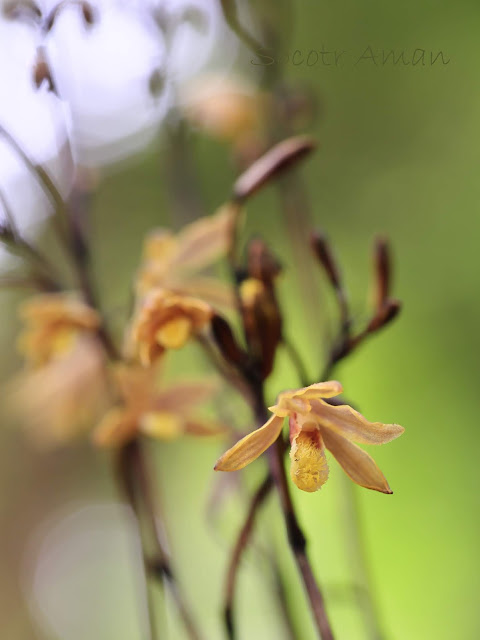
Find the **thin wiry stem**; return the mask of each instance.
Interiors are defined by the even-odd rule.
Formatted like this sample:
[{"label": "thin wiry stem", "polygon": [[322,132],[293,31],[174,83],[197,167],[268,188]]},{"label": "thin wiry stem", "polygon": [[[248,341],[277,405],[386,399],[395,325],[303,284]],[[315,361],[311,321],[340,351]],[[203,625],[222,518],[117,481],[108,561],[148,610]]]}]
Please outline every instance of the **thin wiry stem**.
[{"label": "thin wiry stem", "polygon": [[226,21],[232,30],[238,37],[252,52],[256,53],[260,51],[264,48],[261,43],[248,32],[239,21],[237,8],[235,0],[220,0],[220,1]]},{"label": "thin wiry stem", "polygon": [[145,582],[144,588],[146,609],[148,613],[148,620],[149,626],[148,631],[150,640],[159,640],[156,627],[153,601],[148,579],[150,574],[150,561],[147,555],[146,550],[145,532],[142,524],[141,507],[138,483],[138,462],[136,454],[136,443],[129,443],[120,451],[117,463],[117,474],[122,492],[125,496],[134,513],[136,522],[138,535],[141,547]]},{"label": "thin wiry stem", "polygon": [[[89,187],[82,183],[81,176],[77,174],[75,184],[65,209],[68,226],[67,244],[79,285],[87,303],[94,308],[100,311],[97,295],[91,275],[90,253],[88,245],[86,229],[88,229],[89,213],[92,196],[92,191]],[[103,344],[106,351],[112,360],[118,360],[120,355],[104,320],[98,330],[98,335]]]},{"label": "thin wiry stem", "polygon": [[289,338],[284,336],[282,340],[286,350],[297,372],[301,387],[307,387],[309,383],[309,377],[306,371],[305,365],[295,345]]},{"label": "thin wiry stem", "polygon": [[144,513],[147,519],[155,547],[155,557],[146,560],[151,576],[166,581],[188,636],[192,640],[201,640],[201,636],[197,628],[192,615],[188,608],[175,576],[168,551],[158,524],[158,512],[154,503],[149,476],[144,455],[139,442],[135,440],[128,444],[123,451],[125,462],[124,466],[126,470],[123,474],[132,473],[133,490],[137,492]]},{"label": "thin wiry stem", "polygon": [[385,636],[382,630],[378,611],[372,593],[372,582],[368,564],[360,519],[360,512],[355,486],[348,477],[344,477],[345,515],[346,524],[344,529],[346,533],[347,547],[351,560],[351,564],[355,566],[360,584],[354,591],[359,609],[362,613],[367,634],[368,640],[384,640]]},{"label": "thin wiry stem", "polygon": [[[270,470],[276,488],[279,494],[291,550],[297,563],[311,607],[317,630],[321,640],[333,640],[333,635],[325,609],[323,597],[315,578],[306,553],[306,539],[298,522],[293,503],[291,499],[283,462],[284,448],[283,440],[278,438],[276,444],[270,448]],[[252,407],[258,424],[264,424],[268,419],[267,411],[265,406],[263,382],[261,374],[254,366],[243,366],[239,365],[238,370],[251,390],[253,402]],[[232,227],[230,249],[228,255],[234,286],[238,292],[238,283],[236,279],[237,255],[238,249],[237,245],[238,237],[237,231],[238,215]],[[269,163],[267,173],[260,171],[256,180],[250,184],[255,185],[245,191],[250,195],[257,191],[259,187],[274,177],[278,176],[278,170],[272,170]],[[279,160],[273,165],[274,169],[283,168],[285,156],[281,155]],[[255,166],[263,168],[262,162],[258,161]],[[298,152],[293,158],[298,159]],[[250,177],[251,169],[246,174]]]},{"label": "thin wiry stem", "polygon": [[5,243],[12,251],[18,254],[22,254],[28,258],[34,270],[29,280],[36,281],[37,285],[44,289],[51,291],[59,290],[62,288],[55,269],[46,256],[22,237],[18,229],[12,212],[3,192],[0,189],[0,204],[5,214],[7,222],[7,234],[2,235],[1,241]]},{"label": "thin wiry stem", "polygon": [[59,191],[46,170],[40,165],[35,163],[24,150],[15,138],[4,126],[0,125],[0,136],[4,137],[10,145],[22,159],[26,166],[37,178],[41,185],[44,189],[54,208],[55,214],[54,219],[59,237],[62,241],[64,246],[68,248],[68,238],[64,222],[67,217],[66,205]]},{"label": "thin wiry stem", "polygon": [[317,630],[321,640],[333,640],[334,636],[326,612],[323,596],[315,579],[306,551],[306,539],[299,524],[290,494],[288,482],[286,477],[283,459],[284,455],[284,444],[280,437],[270,451],[270,466],[280,498],[290,547],[300,573],[311,608]]},{"label": "thin wiry stem", "polygon": [[251,537],[257,514],[259,510],[268,496],[273,486],[273,478],[269,472],[254,494],[250,503],[245,521],[237,537],[230,559],[227,574],[225,590],[225,596],[223,609],[224,613],[225,626],[229,640],[233,640],[237,637],[234,616],[234,603],[238,572],[243,554],[246,549]]}]

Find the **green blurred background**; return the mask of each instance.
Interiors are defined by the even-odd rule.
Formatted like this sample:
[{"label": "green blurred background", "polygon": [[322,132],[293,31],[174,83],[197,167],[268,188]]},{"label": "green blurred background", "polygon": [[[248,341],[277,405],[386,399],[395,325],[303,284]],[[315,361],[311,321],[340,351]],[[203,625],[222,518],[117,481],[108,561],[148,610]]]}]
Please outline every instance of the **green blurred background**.
[{"label": "green blurred background", "polygon": [[[356,488],[370,572],[385,637],[391,640],[473,640],[479,637],[478,496],[478,328],[480,317],[478,286],[480,99],[478,34],[480,10],[474,2],[322,2],[307,0],[294,2],[294,25],[287,51],[347,50],[344,66],[285,65],[287,79],[312,87],[321,107],[312,132],[321,146],[302,168],[317,224],[326,230],[340,257],[355,309],[362,313],[370,275],[370,250],[373,237],[381,231],[391,238],[395,255],[395,293],[405,304],[399,320],[353,355],[336,372],[347,393],[369,419],[403,424],[407,432],[395,443],[372,451],[395,492],[391,497]],[[111,506],[117,499],[108,456],[92,450],[88,444],[41,456],[29,449],[21,434],[6,428],[1,432],[0,467],[0,578],[2,638],[15,639],[64,637],[33,620],[27,606],[32,564],[52,519],[70,513],[71,527],[63,536],[56,562],[61,569],[49,575],[51,610],[75,618],[80,638],[140,640],[134,551],[128,541],[124,512]],[[233,492],[225,496],[214,521],[205,514],[209,495],[217,484],[211,466],[225,445],[219,442],[190,440],[152,446],[157,468],[157,489],[167,514],[175,561],[180,579],[209,640],[221,639],[220,601],[229,547],[245,508],[245,501]],[[126,301],[131,274],[137,266],[143,234],[154,225],[172,223],[168,184],[170,151],[165,141],[134,164],[115,170],[102,182],[94,204],[93,239],[96,272],[105,307],[113,315]],[[342,472],[332,460],[330,481],[320,492],[312,495],[293,491],[315,570],[326,594],[328,608],[338,639],[354,640],[368,638],[349,585],[355,570],[346,551],[349,537]],[[249,204],[247,232],[261,232],[286,265],[281,287],[288,328],[313,374],[321,369],[318,347],[329,318],[318,317],[319,335],[311,337],[275,189],[271,187]],[[237,613],[241,639],[282,639],[283,621],[271,592],[270,568],[258,550],[248,553],[240,580]],[[257,539],[265,550],[278,550],[299,639],[315,638],[296,572],[287,547],[277,502],[273,497],[257,523]],[[235,173],[226,147],[196,134],[187,137],[206,212],[212,212],[228,195]],[[412,50],[443,51],[450,63],[421,66],[353,64],[369,45],[375,50]],[[2,293],[2,370],[4,378],[20,365],[11,343],[18,330],[12,312],[20,297]],[[268,385],[270,398],[297,382],[283,355],[277,372]],[[179,369],[198,370],[199,355],[193,347],[180,361]],[[258,462],[245,472],[246,485],[253,488],[264,463]],[[178,620],[169,615],[170,638],[184,638]],[[88,538],[98,543],[84,549]]]}]

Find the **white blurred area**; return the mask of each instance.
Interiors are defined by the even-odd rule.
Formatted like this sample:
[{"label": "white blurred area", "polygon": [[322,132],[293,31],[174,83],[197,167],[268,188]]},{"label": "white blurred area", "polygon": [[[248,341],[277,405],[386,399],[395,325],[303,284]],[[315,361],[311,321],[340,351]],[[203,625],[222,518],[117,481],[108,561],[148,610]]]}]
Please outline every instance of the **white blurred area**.
[{"label": "white blurred area", "polygon": [[[34,91],[32,80],[32,69],[36,53],[36,37],[32,29],[25,24],[8,22],[0,17],[0,124],[17,142],[32,161],[43,166],[49,173],[63,195],[68,192],[72,171],[67,144],[66,129],[67,114],[64,105],[44,87]],[[19,153],[0,132],[0,188],[2,197],[0,203],[0,223],[5,222],[4,204],[11,210],[18,228],[28,238],[32,233],[31,228],[34,222],[40,222],[50,210],[49,202],[42,187]],[[0,246],[0,266],[7,254]]]},{"label": "white blurred area", "polygon": [[137,640],[147,636],[148,613],[145,607],[142,552],[137,535],[133,516],[127,507],[115,503],[91,504],[73,506],[52,517],[32,533],[30,547],[26,554],[23,568],[22,583],[28,605],[38,627],[47,637],[62,640],[81,640],[90,639],[114,640],[121,638]]},{"label": "white blurred area", "polygon": [[[237,55],[239,43],[225,23],[219,1],[213,0],[93,0],[93,24],[86,24],[78,2],[63,3],[52,28],[46,34],[31,20],[6,18],[3,10],[12,0],[0,0],[0,123],[15,139],[30,159],[46,168],[63,196],[67,195],[72,183],[75,165],[86,167],[106,167],[133,157],[150,144],[169,117],[175,117],[176,95],[197,75],[213,68],[227,74]],[[0,190],[22,234],[31,235],[32,224],[41,221],[51,208],[48,200],[37,178],[10,144],[0,134]],[[49,92],[46,80],[38,90],[32,81],[38,48],[43,51],[57,94]],[[44,17],[59,3],[46,0],[36,2]],[[6,217],[0,203],[0,221]]]}]

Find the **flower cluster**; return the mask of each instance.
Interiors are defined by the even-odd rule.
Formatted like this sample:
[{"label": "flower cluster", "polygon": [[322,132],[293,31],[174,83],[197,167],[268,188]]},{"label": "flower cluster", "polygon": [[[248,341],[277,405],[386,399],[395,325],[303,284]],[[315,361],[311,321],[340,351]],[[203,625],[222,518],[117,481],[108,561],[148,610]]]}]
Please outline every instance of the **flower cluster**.
[{"label": "flower cluster", "polygon": [[[206,37],[219,27],[215,12],[220,11],[238,37],[251,46],[256,40],[241,24],[248,14],[237,14],[236,2],[209,3],[204,0],[145,3],[144,11],[127,3],[105,3],[100,13],[87,0],[58,2],[47,13],[31,1],[10,3],[0,19],[0,36],[4,18],[25,20],[37,28],[32,82],[40,92],[66,100],[70,111],[69,135],[60,136],[68,156],[68,168],[78,163],[69,179],[57,181],[0,123],[0,135],[42,186],[55,209],[52,227],[71,269],[60,268],[23,233],[0,187],[0,242],[22,257],[28,269],[20,281],[39,292],[21,305],[18,349],[26,364],[8,387],[8,407],[19,417],[33,441],[43,448],[59,447],[87,434],[94,446],[113,451],[121,487],[138,521],[146,578],[167,578],[179,613],[192,639],[198,636],[174,578],[155,513],[143,449],[153,440],[167,442],[187,435],[217,437],[224,449],[237,440],[215,463],[216,471],[239,471],[266,453],[267,476],[253,500],[233,553],[226,592],[225,615],[229,638],[235,635],[231,613],[236,570],[251,531],[255,511],[272,487],[279,492],[288,535],[322,638],[333,638],[305,550],[305,538],[297,521],[284,464],[289,442],[282,436],[286,417],[289,425],[290,478],[298,489],[310,493],[319,490],[329,478],[328,450],[356,485],[391,495],[389,483],[368,453],[358,445],[386,444],[404,433],[400,425],[371,422],[339,397],[344,389],[331,375],[338,362],[397,317],[401,304],[392,296],[388,245],[384,239],[377,241],[374,252],[374,302],[365,325],[358,329],[329,242],[300,217],[303,195],[289,192],[294,181],[282,183],[284,205],[302,232],[293,231],[297,261],[303,267],[308,249],[314,249],[309,271],[321,266],[338,304],[339,332],[328,348],[322,376],[311,377],[292,337],[297,335],[278,285],[284,269],[268,242],[256,236],[245,239],[241,228],[250,198],[316,149],[313,139],[293,132],[311,111],[305,97],[278,86],[265,94],[238,80],[204,76],[185,90],[172,92],[171,73],[186,28],[190,40]],[[197,219],[176,232],[166,228],[154,229],[146,236],[139,266],[124,291],[130,302],[127,322],[113,332],[93,279],[87,201],[98,176],[92,169],[146,145],[170,107],[174,95],[182,122],[227,145],[240,175],[233,184],[230,199],[212,215]],[[268,418],[266,381],[276,372],[279,353],[290,359],[289,375],[298,377],[301,388],[280,392]],[[200,375],[169,380],[166,369],[171,360],[185,364],[178,352],[194,343],[205,358]],[[312,309],[314,273],[307,273],[302,285],[306,312]],[[58,17],[69,7],[81,18],[83,30]],[[270,147],[274,124],[293,133],[286,139]],[[232,411],[234,392],[243,399],[247,411]],[[144,526],[150,526],[154,550],[147,549]],[[105,53],[111,68],[106,75],[98,53]],[[221,260],[229,282],[216,272]],[[106,33],[111,33],[110,47],[102,47]],[[181,139],[181,126],[171,137]],[[243,438],[233,428],[241,425]]]}]

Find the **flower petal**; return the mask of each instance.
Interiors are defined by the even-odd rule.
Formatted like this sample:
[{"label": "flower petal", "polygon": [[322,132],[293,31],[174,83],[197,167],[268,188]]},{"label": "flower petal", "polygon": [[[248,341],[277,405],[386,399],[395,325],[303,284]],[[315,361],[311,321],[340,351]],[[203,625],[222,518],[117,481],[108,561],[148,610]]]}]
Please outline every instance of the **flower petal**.
[{"label": "flower petal", "polygon": [[188,296],[196,297],[214,306],[220,306],[229,308],[233,308],[235,303],[235,299],[230,285],[215,277],[209,276],[203,276],[189,275],[188,279],[179,277],[177,278],[171,278],[166,281],[169,288],[174,291],[178,291]]},{"label": "flower petal", "polygon": [[328,398],[336,396],[343,392],[343,388],[340,382],[333,380],[332,381],[320,382],[313,384],[294,392],[294,396],[309,400],[311,399]]},{"label": "flower petal", "polygon": [[192,321],[187,316],[181,316],[172,319],[162,324],[155,334],[155,341],[162,347],[168,349],[180,349],[186,344],[192,332]]},{"label": "flower petal", "polygon": [[182,417],[172,412],[166,411],[151,411],[142,415],[139,422],[139,429],[144,434],[156,438],[164,440],[172,440],[177,438],[184,433],[185,426]]},{"label": "flower petal", "polygon": [[177,252],[172,263],[183,269],[199,269],[211,264],[227,251],[230,240],[233,219],[236,212],[231,206],[225,205],[214,215],[201,218],[184,228],[177,236],[178,245]]},{"label": "flower petal", "polygon": [[156,393],[153,399],[153,407],[159,410],[174,411],[184,413],[199,404],[205,403],[213,397],[220,389],[220,385],[218,379],[206,379],[202,381],[184,381],[173,383],[168,387]]},{"label": "flower petal", "polygon": [[349,439],[362,444],[385,444],[400,436],[404,432],[404,428],[397,424],[371,423],[362,415],[349,406],[345,405],[333,406],[321,401],[311,401],[311,413],[319,423],[321,427],[326,427]]},{"label": "flower petal", "polygon": [[334,456],[347,474],[358,485],[384,493],[389,494],[393,493],[390,488],[387,481],[373,459],[364,451],[359,447],[337,433],[329,429],[322,429],[321,431],[325,445]]},{"label": "flower petal", "polygon": [[191,435],[202,437],[209,436],[217,436],[221,434],[225,434],[228,430],[227,426],[218,422],[210,420],[197,418],[193,419],[187,418],[185,422],[185,433]]},{"label": "flower petal", "polygon": [[123,445],[130,440],[136,435],[137,428],[137,424],[134,416],[120,407],[112,407],[105,415],[93,432],[93,441],[96,446],[101,447],[118,447]]},{"label": "flower petal", "polygon": [[276,416],[272,416],[265,425],[249,434],[243,438],[224,454],[216,463],[214,469],[222,471],[233,471],[241,469],[257,458],[270,446],[276,441],[282,430],[283,422],[283,418]]},{"label": "flower petal", "polygon": [[291,478],[295,485],[300,489],[307,492],[313,492],[318,490],[327,480],[329,471],[321,434],[318,429],[311,431],[301,430],[294,436],[290,453],[291,462],[290,473]]},{"label": "flower petal", "polygon": [[280,417],[285,417],[293,412],[300,413],[308,413],[310,410],[310,401],[333,397],[343,392],[343,386],[337,381],[329,381],[316,383],[304,388],[296,390],[285,391],[279,394],[277,404],[268,409]]}]

